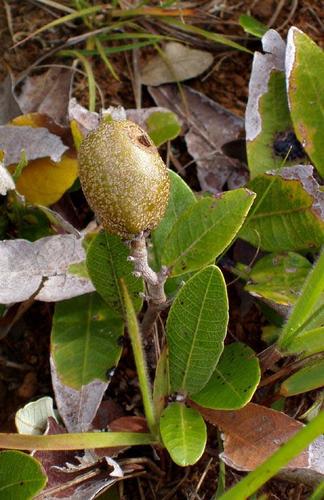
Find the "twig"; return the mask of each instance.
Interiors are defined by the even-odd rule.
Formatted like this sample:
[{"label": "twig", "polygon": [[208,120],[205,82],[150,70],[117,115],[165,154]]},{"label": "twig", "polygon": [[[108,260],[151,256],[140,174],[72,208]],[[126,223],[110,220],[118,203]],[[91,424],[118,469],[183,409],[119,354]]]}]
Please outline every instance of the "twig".
[{"label": "twig", "polygon": [[128,259],[134,263],[134,275],[138,277],[143,277],[147,287],[148,293],[148,307],[142,322],[141,329],[143,336],[147,335],[151,332],[155,322],[160,312],[167,306],[166,297],[164,290],[164,285],[168,275],[168,269],[163,266],[160,272],[156,272],[148,265],[148,256],[145,237],[143,234],[139,237],[131,241],[130,245],[131,251]]},{"label": "twig", "polygon": [[260,382],[258,388],[263,387],[267,385],[272,384],[281,378],[285,377],[296,371],[301,368],[308,365],[310,362],[319,360],[323,359],[324,355],[323,353],[316,353],[300,360],[298,360],[282,368],[277,372],[267,377]]}]

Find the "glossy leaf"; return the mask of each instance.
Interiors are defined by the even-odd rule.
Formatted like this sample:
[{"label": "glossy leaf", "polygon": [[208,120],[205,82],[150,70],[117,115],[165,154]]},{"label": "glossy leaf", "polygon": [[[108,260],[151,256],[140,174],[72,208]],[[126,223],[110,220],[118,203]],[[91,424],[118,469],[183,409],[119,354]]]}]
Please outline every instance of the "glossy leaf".
[{"label": "glossy leaf", "polygon": [[162,144],[175,138],[179,135],[181,129],[181,125],[177,117],[173,112],[169,111],[161,112],[157,111],[150,114],[146,121],[147,131],[154,143],[158,147],[162,145]]},{"label": "glossy leaf", "polygon": [[287,397],[307,392],[324,386],[324,360],[321,359],[301,369],[292,375],[282,383],[280,388],[280,392],[283,396]]},{"label": "glossy leaf", "polygon": [[191,394],[196,393],[204,387],[213,373],[223,349],[223,343],[226,333],[228,318],[228,302],[225,282],[221,272],[216,266],[209,266],[196,274],[188,280],[178,294],[170,310],[166,326],[169,355],[169,363],[170,383],[172,391],[181,391]]},{"label": "glossy leaf", "polygon": [[183,403],[171,403],[164,411],[160,420],[160,430],[163,443],[167,449],[175,463],[183,467],[195,464],[199,459],[203,453],[206,445],[207,435],[206,426],[202,417],[195,409],[186,407]]},{"label": "glossy leaf", "polygon": [[144,291],[142,279],[136,278],[132,275],[133,269],[133,264],[127,261],[129,252],[126,246],[118,236],[103,231],[96,236],[89,245],[86,262],[89,275],[93,284],[98,292],[102,297],[111,309],[121,315],[124,314],[121,286],[119,281],[120,277],[124,279],[137,312],[142,308],[142,302],[139,293]]},{"label": "glossy leaf", "polygon": [[250,401],[257,387],[260,380],[260,369],[258,359],[252,349],[246,345],[239,343],[233,343],[226,346],[214,371],[206,386],[198,393],[193,396],[192,400],[204,407],[216,409],[237,409],[242,407]]},{"label": "glossy leaf", "polygon": [[257,195],[255,205],[252,209],[251,214],[240,233],[240,237],[263,250],[275,252],[292,251],[316,249],[324,242],[324,224],[321,206],[323,194],[320,192],[318,184],[312,176],[312,166],[299,166],[282,168],[278,174],[268,173],[257,177],[248,185]]},{"label": "glossy leaf", "polygon": [[180,176],[169,169],[170,184],[171,183],[168,205],[164,216],[157,228],[152,232],[151,236],[153,243],[153,250],[154,258],[158,267],[160,267],[161,254],[163,250],[166,240],[173,226],[181,214],[190,206],[197,202],[194,194],[188,185],[182,180]]},{"label": "glossy leaf", "polygon": [[296,27],[291,27],[288,33],[287,41],[286,62],[287,88],[291,115],[297,137],[302,144],[314,164],[322,176],[324,175],[324,168],[323,145],[322,141],[324,133],[324,55],[323,50],[312,41],[309,37]]},{"label": "glossy leaf", "polygon": [[43,489],[46,483],[47,479],[41,464],[36,460],[30,456],[19,451],[2,451],[0,454],[0,497],[7,500],[31,500]]},{"label": "glossy leaf", "polygon": [[245,289],[257,297],[261,297],[273,302],[283,305],[290,306],[295,303],[306,278],[312,266],[308,259],[296,253],[290,252],[287,254],[269,254],[260,259],[253,267],[249,275],[249,280],[245,287]]},{"label": "glossy leaf", "polygon": [[123,320],[109,309],[97,293],[92,293],[58,303],[54,314],[51,340],[53,357],[59,377],[64,384],[72,388],[77,389],[97,379],[107,381],[106,371],[117,365],[122,350],[117,341],[123,333]]},{"label": "glossy leaf", "polygon": [[166,239],[161,263],[171,268],[171,275],[175,276],[199,269],[213,260],[232,242],[243,223],[254,198],[254,193],[245,189],[240,189],[222,193],[218,198],[210,197],[203,198],[188,208],[178,219]]}]

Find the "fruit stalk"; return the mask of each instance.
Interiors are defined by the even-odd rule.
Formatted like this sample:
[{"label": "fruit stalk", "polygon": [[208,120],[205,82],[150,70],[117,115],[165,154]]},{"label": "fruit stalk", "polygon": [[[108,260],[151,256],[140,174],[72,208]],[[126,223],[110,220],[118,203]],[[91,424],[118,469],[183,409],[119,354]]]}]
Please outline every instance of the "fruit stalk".
[{"label": "fruit stalk", "polygon": [[168,275],[168,269],[163,266],[160,272],[156,272],[148,265],[148,255],[145,236],[142,234],[137,238],[133,239],[130,244],[131,251],[130,254],[130,259],[134,265],[134,274],[139,277],[143,277],[147,287],[148,295],[147,299],[148,303],[148,308],[144,316],[141,327],[143,335],[148,335],[151,331],[160,311],[166,307],[166,296],[164,290],[164,285]]}]

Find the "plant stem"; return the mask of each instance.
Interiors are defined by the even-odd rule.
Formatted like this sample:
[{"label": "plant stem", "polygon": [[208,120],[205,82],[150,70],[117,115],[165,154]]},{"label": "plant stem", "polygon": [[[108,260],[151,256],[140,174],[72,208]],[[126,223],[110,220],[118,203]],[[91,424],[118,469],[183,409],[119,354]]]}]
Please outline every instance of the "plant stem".
[{"label": "plant stem", "polygon": [[156,272],[148,265],[148,256],[145,237],[143,235],[131,241],[131,248],[130,259],[134,264],[134,271],[135,275],[143,277],[147,287],[148,293],[148,308],[144,316],[141,329],[144,336],[146,336],[150,333],[161,310],[163,310],[166,305],[166,298],[164,290],[164,285],[168,275],[168,269],[163,267],[160,272]]},{"label": "plant stem", "polygon": [[120,281],[123,294],[127,321],[128,331],[132,346],[138,378],[143,401],[144,410],[148,426],[150,431],[154,437],[158,437],[158,427],[152,397],[152,393],[150,385],[144,349],[142,343],[142,339],[135,311],[126,286],[122,278]]}]

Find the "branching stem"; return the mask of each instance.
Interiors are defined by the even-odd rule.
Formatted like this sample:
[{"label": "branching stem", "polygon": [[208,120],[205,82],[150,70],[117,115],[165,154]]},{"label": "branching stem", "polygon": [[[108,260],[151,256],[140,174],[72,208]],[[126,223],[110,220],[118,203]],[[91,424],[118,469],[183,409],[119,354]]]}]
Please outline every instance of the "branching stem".
[{"label": "branching stem", "polygon": [[131,241],[130,246],[131,250],[129,259],[134,263],[134,273],[139,277],[143,277],[147,287],[148,295],[148,307],[143,319],[141,327],[141,330],[144,337],[148,335],[152,330],[155,322],[161,310],[163,310],[166,306],[166,296],[164,290],[164,285],[168,275],[168,268],[163,267],[160,272],[156,272],[149,266],[148,259],[148,254],[146,244],[145,236],[141,235],[140,237]]}]

